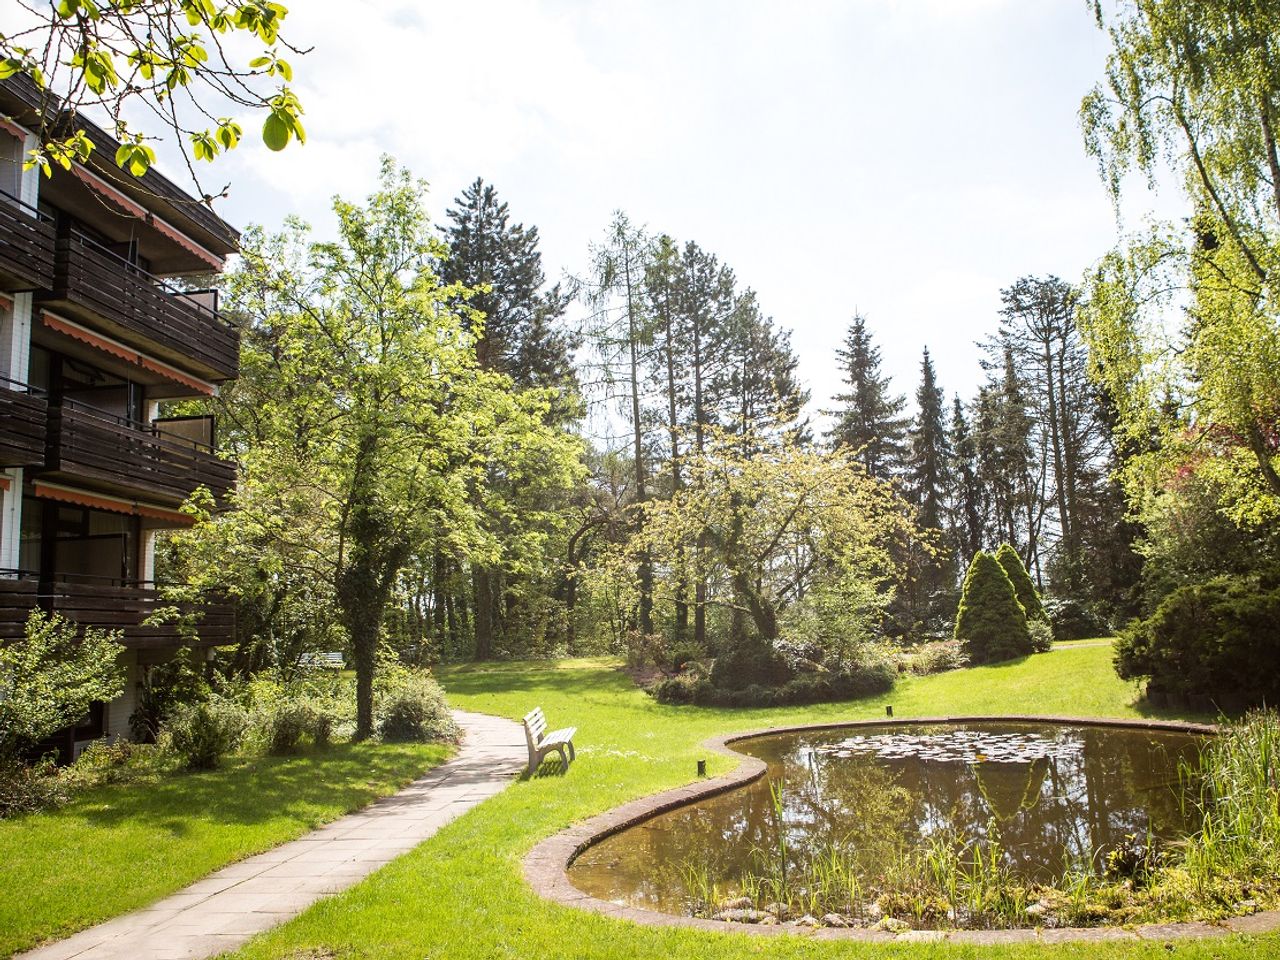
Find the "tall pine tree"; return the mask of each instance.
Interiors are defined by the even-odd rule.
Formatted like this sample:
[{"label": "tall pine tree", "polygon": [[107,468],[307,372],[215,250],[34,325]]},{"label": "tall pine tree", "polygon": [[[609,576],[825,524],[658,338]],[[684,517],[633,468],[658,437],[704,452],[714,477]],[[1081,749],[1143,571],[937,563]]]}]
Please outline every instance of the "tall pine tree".
[{"label": "tall pine tree", "polygon": [[905,398],[893,394],[889,377],[880,373],[880,350],[873,343],[864,317],[855,314],[843,345],[836,351],[847,390],[833,398],[840,406],[829,412],[836,421],[828,435],[834,446],[858,451],[857,457],[871,476],[880,479],[890,479],[901,473],[904,456],[907,420],[904,416]]},{"label": "tall pine tree", "polygon": [[[455,201],[455,206],[447,212],[446,239],[450,253],[439,268],[443,280],[477,290],[469,299],[467,305],[483,314],[481,331],[475,346],[479,367],[509,376],[517,388],[555,388],[557,398],[548,414],[548,423],[562,426],[580,415],[581,402],[572,357],[576,340],[560,325],[569,300],[558,284],[547,287],[535,228],[512,222],[508,206],[498,198],[496,190],[478,177]],[[515,594],[511,589],[512,574],[499,559],[492,563],[477,561],[471,564],[476,657],[487,659],[503,637],[504,623],[515,611]],[[493,471],[473,488],[473,498],[503,503],[505,508],[484,511],[493,528],[488,531],[499,548],[516,540],[512,525],[536,512],[531,504],[520,505],[524,492]],[[442,577],[450,562],[442,556],[433,566]],[[447,606],[440,584],[436,597],[437,610]]]}]

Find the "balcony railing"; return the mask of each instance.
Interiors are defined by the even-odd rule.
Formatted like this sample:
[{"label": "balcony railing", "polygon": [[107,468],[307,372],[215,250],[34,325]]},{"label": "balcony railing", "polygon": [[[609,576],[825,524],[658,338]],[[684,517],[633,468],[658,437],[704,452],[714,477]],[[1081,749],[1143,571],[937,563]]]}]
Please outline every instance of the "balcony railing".
[{"label": "balcony railing", "polygon": [[177,505],[185,501],[199,486],[206,486],[218,501],[223,501],[235,482],[235,466],[217,457],[204,445],[129,419],[115,416],[68,399],[49,408],[49,440],[46,473],[104,490]]},{"label": "balcony railing", "polygon": [[56,234],[52,219],[6,193],[0,190],[0,291],[48,290],[53,288]]},{"label": "balcony railing", "polygon": [[[149,584],[114,585],[109,583],[77,582],[42,583],[27,571],[0,570],[0,644],[22,637],[31,611],[37,607],[58,614],[80,625],[121,632],[123,645],[134,648],[175,646],[193,642],[208,645],[225,645],[235,642],[235,609],[225,597],[211,596],[200,602],[172,604],[162,591]],[[179,617],[152,625],[145,624],[157,611],[177,607]]]},{"label": "balcony railing", "polygon": [[217,381],[235,378],[238,370],[239,334],[206,303],[209,291],[191,292],[177,289],[74,230],[69,236],[57,239],[53,292],[41,301],[56,305],[89,324],[100,328],[144,352],[152,353],[197,376]]},{"label": "balcony railing", "polygon": [[43,393],[25,385],[0,377],[0,467],[30,467],[43,465],[45,458],[47,403]]}]

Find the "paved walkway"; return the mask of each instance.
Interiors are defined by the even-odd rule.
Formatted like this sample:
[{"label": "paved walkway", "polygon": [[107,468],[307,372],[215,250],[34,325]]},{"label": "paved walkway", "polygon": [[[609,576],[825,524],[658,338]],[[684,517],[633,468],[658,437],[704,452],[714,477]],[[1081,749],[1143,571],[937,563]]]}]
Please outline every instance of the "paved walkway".
[{"label": "paved walkway", "polygon": [[303,837],[224,868],[149,907],[109,921],[20,956],[18,960],[182,960],[210,957],[237,947],[257,933],[283,923],[323,897],[344,890],[433,835],[440,828],[481,801],[498,793],[521,772],[528,758],[522,728],[516,723],[485,715],[454,712],[466,735],[457,757],[433,769],[404,790],[335,821]]}]

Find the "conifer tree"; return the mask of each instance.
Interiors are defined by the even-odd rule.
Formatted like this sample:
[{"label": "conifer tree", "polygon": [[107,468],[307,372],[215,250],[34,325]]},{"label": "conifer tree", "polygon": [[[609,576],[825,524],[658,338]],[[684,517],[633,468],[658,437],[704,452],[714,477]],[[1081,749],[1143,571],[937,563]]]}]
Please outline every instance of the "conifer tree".
[{"label": "conifer tree", "polygon": [[916,395],[918,412],[914,420],[907,458],[907,494],[919,511],[919,523],[927,529],[941,529],[950,486],[951,452],[945,417],[943,394],[936,381],[936,374],[928,349],[924,348],[921,368],[921,382]]},{"label": "conifer tree", "polygon": [[977,447],[960,397],[955,395],[950,432],[953,483],[951,505],[951,537],[961,563],[966,563],[980,550],[984,536],[986,506],[984,489],[979,478]]},{"label": "conifer tree", "polygon": [[548,287],[543,269],[537,228],[511,222],[508,204],[499,200],[495,188],[478,178],[454,200],[455,206],[446,213],[451,223],[445,232],[450,254],[440,266],[441,279],[477,290],[468,299],[468,305],[484,314],[483,331],[476,344],[477,360],[482,368],[506,374],[520,387],[555,387],[564,390],[572,408],[576,408],[577,380],[572,361],[576,338],[559,324],[570,300],[558,283]]},{"label": "conifer tree", "polygon": [[1000,563],[989,553],[980,550],[974,557],[965,578],[955,626],[955,639],[961,642],[971,662],[975,664],[997,662],[1033,652],[1032,640],[1024,611],[1016,596],[1013,585]]},{"label": "conifer tree", "polygon": [[829,412],[836,420],[829,436],[835,447],[859,450],[858,457],[872,478],[889,479],[900,473],[903,461],[907,420],[903,415],[906,399],[892,393],[890,378],[880,372],[880,350],[873,343],[864,317],[855,315],[842,347],[836,350],[847,391],[833,398],[841,406]]},{"label": "conifer tree", "polygon": [[[517,388],[555,387],[556,398],[547,414],[547,422],[561,427],[580,415],[578,380],[571,360],[576,338],[559,324],[569,301],[558,284],[548,287],[542,265],[537,228],[512,223],[507,203],[500,201],[494,187],[477,178],[455,201],[455,206],[447,212],[450,223],[445,233],[449,251],[439,268],[444,281],[468,287],[467,306],[483,314],[474,352],[480,369],[508,375]],[[475,650],[478,659],[487,659],[504,633],[504,619],[513,611],[508,573],[499,563],[472,563],[472,600],[474,612]],[[486,513],[497,526],[491,532],[503,545],[514,540],[511,524],[534,512],[519,505],[520,491],[493,472],[473,492],[474,497],[499,495],[511,508]]]},{"label": "conifer tree", "polygon": [[994,556],[1004,570],[1013,586],[1017,597],[1024,610],[1027,620],[1049,621],[1039,594],[1015,548],[1007,542],[1002,544]]}]

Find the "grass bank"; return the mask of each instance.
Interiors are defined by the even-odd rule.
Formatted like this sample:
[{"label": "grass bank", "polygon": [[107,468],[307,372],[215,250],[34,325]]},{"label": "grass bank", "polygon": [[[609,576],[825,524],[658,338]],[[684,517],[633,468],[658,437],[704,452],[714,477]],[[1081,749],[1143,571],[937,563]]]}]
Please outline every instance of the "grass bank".
[{"label": "grass bank", "polygon": [[396,790],[446,758],[454,748],[439,744],[343,744],[295,757],[259,757],[229,761],[221,770],[91,789],[57,810],[0,822],[0,956],[7,956],[49,938],[59,937],[155,901],[226,864],[275,846]]},{"label": "grass bank", "polygon": [[[1280,954],[1280,938],[1246,938],[1180,943],[1115,943],[991,948],[944,944],[882,945],[810,941],[802,936],[766,938],[645,928],[551,905],[534,895],[522,882],[519,859],[539,840],[576,821],[630,799],[691,780],[701,741],[714,734],[782,723],[877,718],[892,701],[897,717],[949,713],[1054,713],[1104,716],[1177,718],[1175,714],[1135,707],[1133,688],[1114,677],[1108,648],[1087,646],[1055,651],[1015,663],[902,681],[892,694],[855,703],[763,710],[667,707],[654,703],[608,662],[516,663],[440,671],[455,705],[517,719],[535,705],[544,706],[550,723],[578,725],[579,761],[566,776],[546,776],[522,781],[455,821],[426,843],[347,892],[316,905],[294,921],[248,944],[237,960],[314,956],[400,960],[492,960],[498,958],[581,958],[585,960],[772,957],[783,958],[1095,958],[1213,957],[1234,960]],[[713,773],[725,769],[733,761],[712,758]]]}]

